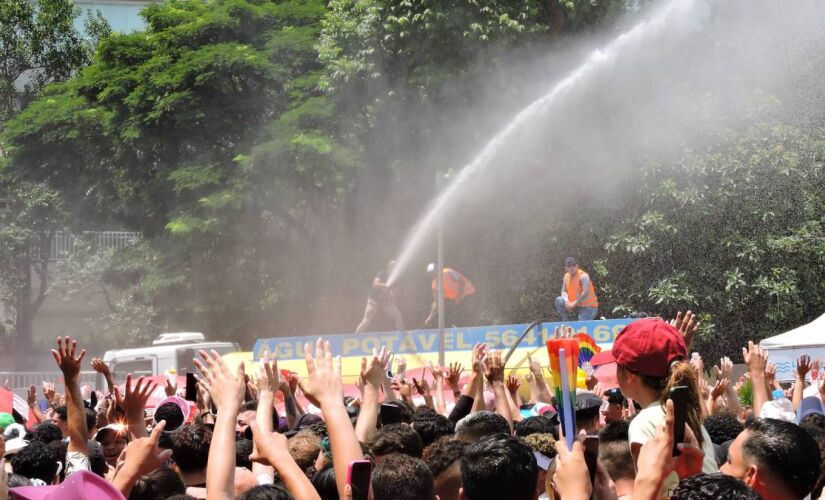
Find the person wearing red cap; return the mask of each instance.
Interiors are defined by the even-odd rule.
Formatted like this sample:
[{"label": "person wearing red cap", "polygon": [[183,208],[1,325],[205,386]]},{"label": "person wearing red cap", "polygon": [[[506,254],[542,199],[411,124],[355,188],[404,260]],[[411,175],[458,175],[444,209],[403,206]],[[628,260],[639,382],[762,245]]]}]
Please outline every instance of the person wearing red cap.
[{"label": "person wearing red cap", "polygon": [[[634,461],[638,459],[640,449],[648,440],[654,437],[658,427],[665,423],[665,405],[670,389],[677,386],[687,386],[689,391],[686,422],[705,453],[702,470],[706,473],[718,472],[711,440],[701,421],[701,397],[698,386],[698,374],[689,362],[686,344],[679,330],[659,318],[645,318],[627,325],[618,335],[609,356],[617,363],[617,380],[623,394],[639,403],[642,409],[630,424],[629,435]],[[663,493],[669,491],[679,483],[675,473],[669,476],[664,484]]]}]

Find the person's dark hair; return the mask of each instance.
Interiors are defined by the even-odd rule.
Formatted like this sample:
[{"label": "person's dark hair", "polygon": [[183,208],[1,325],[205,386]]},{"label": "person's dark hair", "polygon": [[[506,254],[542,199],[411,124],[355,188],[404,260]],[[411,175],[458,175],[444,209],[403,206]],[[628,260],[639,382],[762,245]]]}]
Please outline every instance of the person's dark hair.
[{"label": "person's dark hair", "polygon": [[258,406],[258,401],[256,400],[251,400],[243,403],[240,408],[239,413],[241,413],[249,411],[256,411]]},{"label": "person's dark hair", "polygon": [[531,434],[548,433],[552,434],[555,426],[551,420],[541,416],[531,416],[515,423],[514,427],[515,435],[519,437],[525,437]]},{"label": "person's dark hair", "polygon": [[238,439],[235,443],[236,467],[244,467],[251,470],[252,468],[252,463],[249,457],[252,452],[253,444],[251,440],[247,439]]},{"label": "person's dark hair", "polygon": [[820,498],[825,487],[825,430],[822,429],[815,425],[801,425],[802,428],[815,440],[819,447],[821,457],[823,466],[821,468],[819,477],[812,491],[811,498]]},{"label": "person's dark hair", "polygon": [[494,500],[498,499],[519,500],[529,500],[535,496],[538,473],[538,468],[532,449],[518,438],[501,434],[486,437],[468,446],[465,450],[461,460],[461,470],[463,489],[468,500]]},{"label": "person's dark hair", "polygon": [[183,426],[174,433],[173,438],[173,453],[172,457],[182,472],[192,472],[204,470],[207,464],[208,455],[212,437],[212,428],[202,424],[192,424],[194,425]]},{"label": "person's dark hair", "polygon": [[198,500],[197,498],[187,494],[177,494],[169,497],[165,500]]},{"label": "person's dark hair", "polygon": [[417,432],[420,437],[424,447],[428,446],[442,436],[451,436],[454,432],[454,423],[444,416],[431,411],[418,411],[413,416],[413,429]]},{"label": "person's dark hair", "polygon": [[471,442],[475,441],[485,436],[497,434],[510,434],[510,429],[508,424],[504,417],[496,413],[488,411],[480,411],[472,414],[465,417],[457,423],[455,432],[456,438]]},{"label": "person's dark hair", "polygon": [[48,444],[52,442],[59,441],[63,439],[62,433],[59,427],[55,424],[51,422],[43,422],[35,427],[33,433],[33,440]]},{"label": "person's dark hair", "polygon": [[782,483],[789,492],[801,499],[812,491],[820,475],[822,461],[817,443],[808,433],[798,426],[788,422],[767,418],[754,420],[747,428],[747,436],[742,447],[744,457],[760,466],[763,470]]},{"label": "person's dark hair", "polygon": [[328,431],[325,422],[321,421],[322,422],[316,422],[309,425],[304,428],[312,432],[321,438],[328,437]]},{"label": "person's dark hair", "polygon": [[87,427],[87,431],[91,431],[96,428],[97,422],[97,413],[94,409],[88,408],[84,408]]},{"label": "person's dark hair", "polygon": [[308,430],[300,431],[288,440],[288,444],[290,454],[305,474],[310,478],[315,474],[315,462],[321,448],[320,444],[321,438],[314,433]]},{"label": "person's dark hair", "polygon": [[22,475],[29,479],[40,479],[48,485],[53,482],[58,469],[58,462],[59,458],[55,450],[49,445],[35,441],[33,441],[12,456],[11,461],[12,469],[14,473]]},{"label": "person's dark hair", "polygon": [[387,455],[395,453],[402,453],[417,458],[422,457],[423,447],[422,440],[418,433],[409,425],[401,423],[397,423],[384,426],[377,430],[369,445],[372,452],[375,456]]},{"label": "person's dark hair", "polygon": [[172,402],[161,404],[156,410],[154,416],[155,422],[166,421],[166,425],[165,429],[173,431],[179,428],[183,424],[185,419],[183,412],[179,406]]},{"label": "person's dark hair", "polygon": [[435,499],[434,478],[430,470],[421,459],[402,454],[393,454],[382,459],[375,468],[372,475],[373,500],[431,500]]},{"label": "person's dark hair", "polygon": [[282,486],[273,484],[257,485],[243,493],[239,498],[239,500],[294,500],[294,497],[285,489]]},{"label": "person's dark hair", "polygon": [[108,468],[101,444],[93,440],[88,440],[88,447],[89,455],[88,455],[91,471],[101,477],[105,477]]},{"label": "person's dark hair", "polygon": [[825,432],[825,415],[817,413],[811,413],[802,418],[799,425],[803,428],[809,428],[814,427],[819,429]]},{"label": "person's dark hair", "polygon": [[469,444],[463,441],[450,439],[442,439],[432,444],[425,449],[423,454],[423,458],[426,464],[430,469],[435,479],[445,470],[452,466],[454,463],[459,462],[464,451]]},{"label": "person's dark hair", "polygon": [[312,484],[318,494],[322,500],[339,500],[339,497],[337,487],[335,480],[335,473],[331,462],[326,465],[326,466],[315,474],[312,479]]},{"label": "person's dark hair", "polygon": [[54,411],[57,416],[60,420],[67,421],[67,408],[66,404],[61,406],[57,407]]},{"label": "person's dark hair", "polygon": [[669,499],[674,500],[762,500],[761,495],[747,486],[744,482],[734,477],[719,473],[713,474],[706,474],[702,473],[692,477],[681,479],[677,487]]},{"label": "person's dark hair", "polygon": [[166,468],[160,468],[146,475],[140,477],[135,483],[129,495],[129,500],[152,500],[165,499],[173,495],[186,494],[186,487],[182,479],[177,473],[170,469]]},{"label": "person's dark hair", "polygon": [[744,424],[739,421],[735,416],[729,413],[718,413],[706,417],[703,424],[709,435],[712,443],[719,445],[725,442],[736,438],[744,429]]},{"label": "person's dark hair", "polygon": [[619,442],[629,442],[629,422],[622,420],[611,422],[599,431],[599,439],[600,443]]}]

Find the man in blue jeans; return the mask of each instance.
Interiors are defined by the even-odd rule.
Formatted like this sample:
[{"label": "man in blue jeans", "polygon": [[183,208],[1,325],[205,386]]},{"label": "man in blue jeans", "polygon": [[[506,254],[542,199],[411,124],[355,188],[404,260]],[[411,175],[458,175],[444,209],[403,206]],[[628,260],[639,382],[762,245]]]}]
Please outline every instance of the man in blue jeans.
[{"label": "man in blue jeans", "polygon": [[598,311],[598,300],[592,283],[588,274],[579,268],[576,260],[572,257],[567,257],[565,261],[565,273],[560,296],[555,299],[555,307],[562,321],[566,322],[571,321],[571,313],[575,313],[579,321],[593,320],[596,316]]}]

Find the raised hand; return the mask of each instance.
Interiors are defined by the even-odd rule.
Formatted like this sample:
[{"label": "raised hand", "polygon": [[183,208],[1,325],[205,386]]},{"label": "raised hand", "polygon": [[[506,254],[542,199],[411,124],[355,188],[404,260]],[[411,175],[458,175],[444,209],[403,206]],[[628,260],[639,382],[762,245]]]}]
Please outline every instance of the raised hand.
[{"label": "raised hand", "polygon": [[729,357],[725,356],[720,359],[720,373],[719,378],[725,378],[729,380],[731,379],[733,365],[732,361]]},{"label": "raised hand", "polygon": [[283,459],[291,458],[287,437],[278,432],[266,432],[260,429],[256,422],[252,422],[250,425],[252,432],[254,445],[253,452],[249,457],[251,461],[267,465],[276,465],[278,458]]},{"label": "raised hand", "polygon": [[396,376],[403,379],[406,371],[407,365],[406,361],[403,357],[399,356],[396,359]]},{"label": "raised hand", "polygon": [[485,357],[484,366],[484,374],[490,383],[499,382],[504,382],[504,365],[502,360],[500,351],[492,351]]},{"label": "raised hand", "polygon": [[44,381],[42,384],[42,389],[44,397],[49,404],[53,404],[54,400],[56,397],[56,392],[54,383]]},{"label": "raised hand", "polygon": [[539,360],[535,359],[528,355],[528,363],[530,371],[535,377],[539,378],[543,378],[542,368],[540,364]]},{"label": "raised hand", "polygon": [[707,380],[702,376],[698,376],[698,383],[701,396],[703,400],[708,398],[710,395],[710,389],[708,385]]},{"label": "raised hand", "polygon": [[37,397],[36,398],[37,393],[35,385],[30,385],[27,392],[27,404],[31,407],[35,405],[36,405]]},{"label": "raised hand", "polygon": [[507,377],[506,385],[508,389],[511,394],[516,394],[521,384],[520,380],[518,376],[511,375]]},{"label": "raised hand", "polygon": [[459,385],[460,377],[464,370],[463,366],[459,363],[455,362],[449,365],[447,376],[447,380],[448,384],[454,392],[458,392],[460,390]]},{"label": "raised hand", "polygon": [[382,385],[386,374],[386,367],[389,362],[390,352],[383,345],[380,350],[373,349],[373,354],[371,358],[362,358],[361,371],[361,379],[364,383],[368,383],[377,388]]},{"label": "raised hand", "polygon": [[76,356],[77,346],[77,342],[68,337],[57,337],[57,349],[50,350],[57,364],[64,376],[66,383],[70,383],[70,380],[76,382],[80,372],[82,360],[86,353],[84,349]]},{"label": "raised hand", "polygon": [[223,410],[229,412],[237,411],[243,401],[246,390],[245,369],[243,362],[238,365],[237,371],[234,376],[220,355],[214,350],[209,353],[202,350],[198,352],[203,361],[195,359],[194,363],[202,375],[200,382],[210,394],[219,412]]},{"label": "raised hand", "polygon": [[724,378],[719,378],[716,382],[710,393],[710,395],[714,400],[717,399],[726,393],[731,380]]},{"label": "raised hand", "polygon": [[391,384],[391,388],[399,393],[400,396],[404,399],[410,399],[412,387],[403,379],[399,379]]},{"label": "raised hand", "polygon": [[94,357],[91,361],[91,365],[94,371],[98,372],[105,376],[111,375],[110,369],[106,363],[102,359],[98,357]]},{"label": "raised hand", "polygon": [[172,384],[171,380],[167,376],[166,378],[164,390],[167,397],[169,397],[173,396],[177,393],[177,389],[176,385]]},{"label": "raised hand", "polygon": [[483,362],[484,364],[484,359],[488,351],[488,345],[481,343],[476,343],[473,348],[472,355],[472,371],[475,373],[483,373],[484,369]]},{"label": "raised hand", "polygon": [[322,407],[326,404],[342,404],[343,392],[343,385],[333,366],[333,358],[330,343],[319,338],[316,342],[314,356],[310,344],[305,344],[304,351],[308,375],[308,379],[303,385],[303,390],[307,396],[315,399]]},{"label": "raised hand", "polygon": [[151,383],[148,379],[144,385],[144,377],[140,377],[134,387],[132,385],[132,375],[128,373],[124,386],[123,394],[118,387],[115,387],[115,400],[117,405],[121,407],[130,423],[138,424],[143,421],[145,407],[148,399],[157,386],[157,383]]},{"label": "raised hand", "polygon": [[564,438],[557,440],[555,446],[557,451],[556,462],[556,471],[553,477],[556,491],[564,499],[589,499],[592,492],[592,485],[590,481],[588,469],[585,460],[581,441],[583,436],[573,442],[573,449],[568,449]]},{"label": "raised hand", "polygon": [[769,387],[773,387],[776,378],[776,374],[777,368],[772,362],[768,361],[765,370],[766,382]]},{"label": "raised hand", "polygon": [[428,361],[428,365],[435,384],[436,384],[440,381],[443,382],[444,378],[444,372],[445,372],[444,368],[439,365],[433,365],[432,361]]},{"label": "raised hand", "polygon": [[692,346],[693,340],[698,329],[699,324],[694,313],[689,310],[683,315],[681,311],[677,312],[676,318],[670,321],[670,324],[680,331],[688,351],[690,351]]},{"label": "raised hand", "polygon": [[797,366],[796,371],[798,379],[804,381],[807,375],[811,370],[811,359],[809,355],[801,355],[797,361]]},{"label": "raised hand", "polygon": [[118,472],[113,481],[114,486],[127,498],[135,482],[142,476],[150,473],[164,465],[171,458],[172,450],[168,449],[161,450],[158,445],[160,436],[165,428],[165,421],[161,421],[154,427],[150,436],[134,439],[127,445],[123,452],[123,466]]},{"label": "raised hand", "polygon": [[748,342],[748,347],[742,349],[743,356],[745,363],[748,367],[750,373],[755,373],[764,374],[766,370],[768,361],[768,353],[758,345],[751,341]]},{"label": "raised hand", "polygon": [[420,395],[425,397],[430,395],[430,386],[428,382],[422,377],[421,381],[419,381],[415,378],[413,378],[413,386]]},{"label": "raised hand", "polygon": [[260,364],[256,382],[259,393],[262,392],[274,392],[279,390],[281,382],[280,377],[280,373],[277,362],[277,357],[273,355],[271,363],[270,361],[269,354],[266,354]]}]

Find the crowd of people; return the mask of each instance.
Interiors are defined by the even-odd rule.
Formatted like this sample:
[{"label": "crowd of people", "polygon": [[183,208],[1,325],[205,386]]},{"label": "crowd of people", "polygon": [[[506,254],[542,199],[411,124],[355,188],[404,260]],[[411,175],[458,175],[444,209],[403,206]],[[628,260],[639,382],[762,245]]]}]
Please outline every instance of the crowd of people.
[{"label": "crowd of people", "polygon": [[[473,348],[466,365],[431,366],[425,376],[413,378],[392,371],[392,355],[384,348],[361,360],[358,398],[348,397],[329,343],[321,339],[305,348],[307,377],[280,371],[275,359],[263,359],[257,374],[247,374],[243,364],[233,371],[216,352],[201,352],[195,362],[199,372],[194,409],[181,397],[186,389],[167,384],[168,398],[151,411],[146,408],[155,383],[142,378],[116,381],[106,364],[95,357],[90,365],[105,377],[108,388],[84,400],[78,378],[86,356],[74,340],[59,337],[53,355],[63,375],[65,392],[43,385],[48,409],[42,412],[34,386],[29,390],[30,422],[16,422],[12,415],[0,414],[3,431],[0,499],[237,499],[514,500],[545,498],[578,499],[823,499],[825,438],[822,382],[808,377],[819,363],[804,356],[798,360],[796,383],[787,388],[778,383],[766,353],[752,342],[742,350],[747,372],[734,380],[733,364],[726,357],[707,371],[700,357],[688,355],[697,324],[690,312],[670,322],[649,317],[629,324],[618,336],[607,361],[616,363],[617,387],[603,388],[593,376],[575,397],[575,429],[563,426],[546,367],[531,358],[524,378],[507,372],[502,354],[480,343]],[[670,396],[673,388],[684,389],[680,407]],[[677,408],[684,408],[684,429],[676,429]],[[744,385],[753,398],[743,402],[738,395]]]}]

